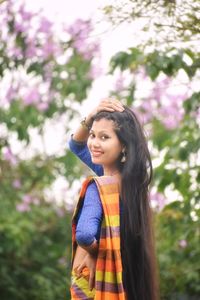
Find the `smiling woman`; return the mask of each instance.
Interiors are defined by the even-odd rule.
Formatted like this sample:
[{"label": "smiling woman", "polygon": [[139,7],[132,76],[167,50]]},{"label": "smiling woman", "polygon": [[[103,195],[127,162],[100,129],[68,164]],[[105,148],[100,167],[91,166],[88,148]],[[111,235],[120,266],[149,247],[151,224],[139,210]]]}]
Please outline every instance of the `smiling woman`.
[{"label": "smiling woman", "polygon": [[90,151],[91,157],[93,163],[102,165],[104,171],[104,175],[112,175],[118,172],[118,168],[116,163],[118,158],[122,153],[124,147],[119,140],[116,134],[115,129],[115,125],[113,121],[102,118],[102,119],[94,121],[92,127],[90,131],[89,136],[87,143],[89,151]]},{"label": "smiling woman", "polygon": [[[73,245],[71,299],[99,299],[158,300],[158,291],[151,213],[148,196],[148,190],[152,175],[151,161],[145,138],[141,127],[133,111],[123,106],[116,100],[107,99],[102,101],[89,115],[85,121],[87,125],[79,127],[70,141],[70,149],[99,176],[86,179],[83,183],[78,203],[72,220],[72,237]],[[93,234],[84,234],[91,232],[91,227]]]}]

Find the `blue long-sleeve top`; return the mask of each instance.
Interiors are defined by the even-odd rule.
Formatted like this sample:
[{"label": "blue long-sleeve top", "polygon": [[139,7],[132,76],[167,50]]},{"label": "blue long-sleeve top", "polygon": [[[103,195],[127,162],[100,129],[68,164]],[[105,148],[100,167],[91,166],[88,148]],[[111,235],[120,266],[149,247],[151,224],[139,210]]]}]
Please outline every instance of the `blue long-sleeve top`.
[{"label": "blue long-sleeve top", "polygon": [[83,206],[80,210],[77,217],[76,238],[77,241],[79,245],[85,245],[85,246],[89,245],[93,243],[95,238],[98,241],[100,237],[101,223],[103,215],[103,211],[101,202],[98,190],[95,182],[91,182],[87,188],[84,201]]},{"label": "blue long-sleeve top", "polygon": [[[83,206],[80,210],[77,217],[76,238],[77,243],[84,246],[88,246],[93,243],[95,239],[98,241],[100,237],[101,223],[103,214],[103,210],[98,190],[95,182],[92,182],[87,188],[84,200]],[[101,165],[97,165],[92,162],[90,154],[86,143],[77,142],[71,138],[69,142],[69,147],[72,152],[77,156],[88,166],[99,176],[103,176],[103,169]]]},{"label": "blue long-sleeve top", "polygon": [[[101,224],[103,216],[103,210],[98,189],[95,182],[91,182],[87,188],[82,208],[79,211],[77,218],[76,236],[76,240],[79,245],[88,246],[92,244],[96,238],[98,242],[100,237]],[[103,169],[101,165],[94,164],[91,159],[90,153],[86,143],[84,142],[77,142],[71,138],[69,142],[69,147],[72,152],[77,156],[89,167],[99,176],[103,176]],[[120,200],[120,215],[122,210],[122,203]]]}]

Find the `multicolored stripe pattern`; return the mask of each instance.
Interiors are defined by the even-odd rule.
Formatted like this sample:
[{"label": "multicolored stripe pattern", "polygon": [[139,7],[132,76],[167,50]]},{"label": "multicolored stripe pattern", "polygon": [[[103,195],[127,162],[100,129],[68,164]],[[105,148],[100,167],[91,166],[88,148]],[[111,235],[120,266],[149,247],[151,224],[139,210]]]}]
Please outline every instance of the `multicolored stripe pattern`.
[{"label": "multicolored stripe pattern", "polygon": [[89,269],[85,267],[82,271],[82,275],[81,277],[77,277],[74,270],[72,271],[71,280],[71,286],[70,290],[71,294],[71,300],[80,300],[78,299],[85,300],[93,300],[95,295],[95,290],[90,291],[88,287],[89,285]]},{"label": "multicolored stripe pattern", "polygon": [[[76,216],[78,211],[83,203],[84,197],[88,184],[93,180],[96,182],[100,196],[102,204],[104,215],[101,228],[101,232],[99,244],[99,248],[96,266],[95,283],[95,293],[94,300],[125,300],[126,297],[122,281],[122,266],[120,246],[120,218],[119,195],[119,188],[115,177],[109,176],[104,176],[100,177],[89,177],[84,182],[81,189],[78,203],[73,216],[72,223],[72,243],[73,245],[72,262],[73,260],[77,245],[75,238],[76,222]],[[80,300],[84,298],[76,298]]]}]

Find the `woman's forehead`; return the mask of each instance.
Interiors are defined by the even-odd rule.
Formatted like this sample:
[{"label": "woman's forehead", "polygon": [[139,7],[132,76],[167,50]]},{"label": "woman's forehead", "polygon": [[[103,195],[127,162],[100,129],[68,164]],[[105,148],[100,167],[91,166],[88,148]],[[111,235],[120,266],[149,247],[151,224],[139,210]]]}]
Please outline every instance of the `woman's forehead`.
[{"label": "woman's forehead", "polygon": [[108,131],[112,130],[112,132],[115,128],[115,125],[113,120],[108,120],[104,118],[105,119],[96,120],[93,122],[91,130],[103,130],[103,129]]}]

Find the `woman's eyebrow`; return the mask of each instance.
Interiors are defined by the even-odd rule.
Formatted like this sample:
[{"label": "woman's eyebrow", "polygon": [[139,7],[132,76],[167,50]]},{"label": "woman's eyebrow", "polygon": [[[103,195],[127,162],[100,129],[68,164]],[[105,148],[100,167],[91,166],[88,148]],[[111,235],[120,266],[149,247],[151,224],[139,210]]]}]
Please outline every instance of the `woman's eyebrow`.
[{"label": "woman's eyebrow", "polygon": [[[103,130],[96,133],[100,134],[104,133],[105,134],[109,134],[107,131]],[[90,132],[95,133],[95,131],[91,129]]]}]

